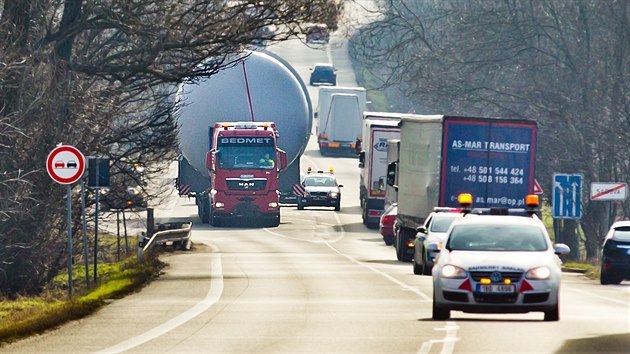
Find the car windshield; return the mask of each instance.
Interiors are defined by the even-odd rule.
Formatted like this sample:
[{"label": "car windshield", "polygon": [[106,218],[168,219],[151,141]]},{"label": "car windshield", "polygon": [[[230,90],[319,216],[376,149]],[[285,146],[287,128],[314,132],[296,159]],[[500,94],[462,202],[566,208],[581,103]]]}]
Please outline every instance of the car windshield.
[{"label": "car windshield", "polygon": [[455,225],[451,231],[447,243],[446,248],[450,250],[481,251],[543,251],[547,250],[547,245],[543,231],[538,226],[522,225],[475,224],[473,225],[461,224],[463,225]]},{"label": "car windshield", "polygon": [[620,227],[616,228],[613,235],[613,239],[620,241],[626,241],[626,242],[630,241],[630,226],[626,226],[624,227]]},{"label": "car windshield", "polygon": [[313,176],[315,177],[306,177],[303,182],[304,186],[309,187],[334,187],[337,185],[335,180],[333,178],[327,177],[317,177]]},{"label": "car windshield", "polygon": [[439,216],[437,215],[433,217],[433,220],[430,227],[430,231],[433,232],[444,232],[448,231],[449,228],[453,222],[455,220],[459,217],[461,217],[459,215]]},{"label": "car windshield", "polygon": [[318,72],[319,73],[331,73],[333,72],[333,68],[328,66],[317,66],[314,71]]},{"label": "car windshield", "polygon": [[217,155],[219,168],[224,169],[272,169],[275,165],[274,153],[275,149],[271,146],[254,146],[243,145],[239,146],[224,146],[219,148]]}]

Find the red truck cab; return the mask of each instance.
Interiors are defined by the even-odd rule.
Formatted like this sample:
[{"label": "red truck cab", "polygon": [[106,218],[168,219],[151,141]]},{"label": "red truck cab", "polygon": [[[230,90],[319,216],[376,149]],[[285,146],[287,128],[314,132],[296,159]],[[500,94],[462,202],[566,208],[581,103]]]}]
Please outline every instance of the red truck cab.
[{"label": "red truck cab", "polygon": [[245,224],[254,223],[261,221],[267,226],[278,226],[280,222],[280,211],[278,185],[279,172],[286,167],[286,153],[278,148],[278,134],[274,122],[217,122],[214,127],[212,137],[212,148],[208,153],[206,161],[211,181],[209,194],[210,204],[208,219],[211,224],[217,226],[231,219],[241,218]]}]

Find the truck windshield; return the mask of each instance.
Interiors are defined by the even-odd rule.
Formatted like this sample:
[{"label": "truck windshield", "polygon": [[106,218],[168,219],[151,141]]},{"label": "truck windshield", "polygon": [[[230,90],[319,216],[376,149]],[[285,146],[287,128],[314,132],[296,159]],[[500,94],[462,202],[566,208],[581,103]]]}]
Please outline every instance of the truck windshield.
[{"label": "truck windshield", "polygon": [[236,146],[224,146],[220,147],[217,154],[218,162],[218,167],[222,169],[251,169],[255,170],[260,169],[272,169],[276,166],[275,159],[275,149],[271,146],[263,146],[240,145]]}]

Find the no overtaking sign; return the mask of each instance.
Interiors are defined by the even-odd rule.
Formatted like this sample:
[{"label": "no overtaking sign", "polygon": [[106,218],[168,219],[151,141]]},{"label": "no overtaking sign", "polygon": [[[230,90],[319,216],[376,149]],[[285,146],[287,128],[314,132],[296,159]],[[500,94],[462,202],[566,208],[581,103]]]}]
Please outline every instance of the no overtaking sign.
[{"label": "no overtaking sign", "polygon": [[67,145],[62,145],[53,149],[49,154],[46,163],[47,172],[54,181],[60,184],[72,184],[80,180],[85,170],[86,162],[84,155],[79,150],[73,146]]}]

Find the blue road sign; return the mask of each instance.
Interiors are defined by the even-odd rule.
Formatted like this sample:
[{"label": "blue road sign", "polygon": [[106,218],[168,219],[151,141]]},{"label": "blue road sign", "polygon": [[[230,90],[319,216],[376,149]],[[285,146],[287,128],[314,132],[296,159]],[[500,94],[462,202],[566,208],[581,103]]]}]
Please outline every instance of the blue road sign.
[{"label": "blue road sign", "polygon": [[576,174],[554,174],[553,179],[553,197],[552,201],[553,209],[553,218],[560,219],[580,219],[582,216],[581,204],[582,184],[582,175]]}]

